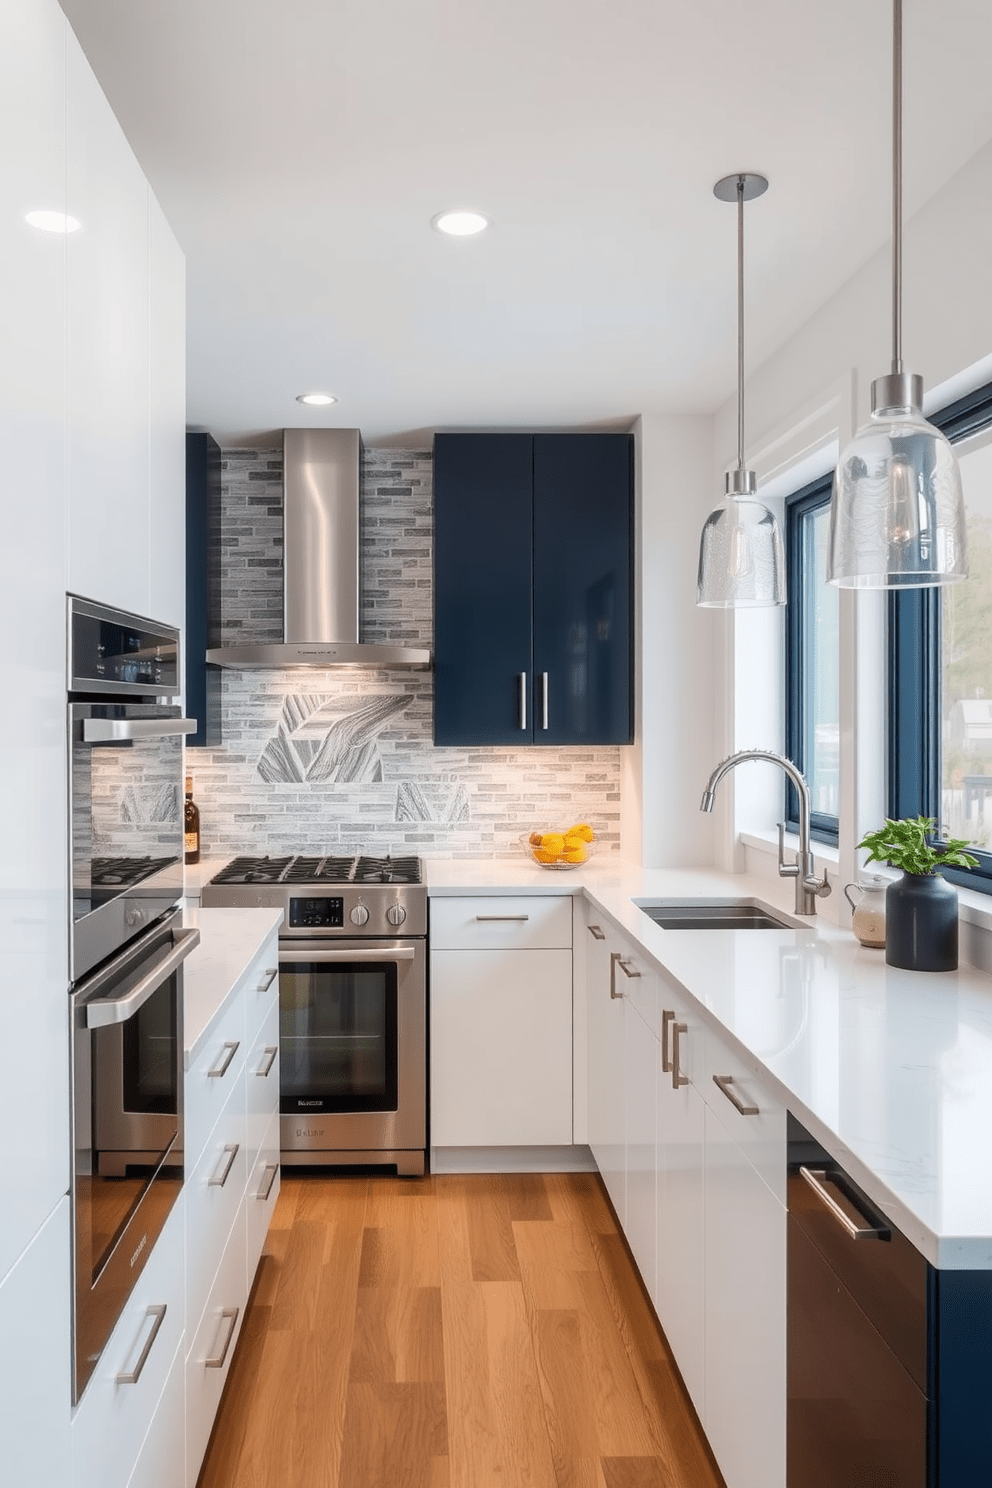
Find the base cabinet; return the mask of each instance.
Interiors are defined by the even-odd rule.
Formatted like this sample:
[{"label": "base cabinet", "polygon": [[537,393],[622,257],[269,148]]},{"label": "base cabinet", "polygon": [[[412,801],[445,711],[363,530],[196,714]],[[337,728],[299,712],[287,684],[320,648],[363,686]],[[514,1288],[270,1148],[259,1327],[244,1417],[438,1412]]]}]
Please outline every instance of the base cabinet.
[{"label": "base cabinet", "polygon": [[626,1041],[623,997],[616,984],[617,937],[593,916],[586,924],[587,938],[588,1143],[620,1223],[626,1230],[626,1160],[625,1059]]}]

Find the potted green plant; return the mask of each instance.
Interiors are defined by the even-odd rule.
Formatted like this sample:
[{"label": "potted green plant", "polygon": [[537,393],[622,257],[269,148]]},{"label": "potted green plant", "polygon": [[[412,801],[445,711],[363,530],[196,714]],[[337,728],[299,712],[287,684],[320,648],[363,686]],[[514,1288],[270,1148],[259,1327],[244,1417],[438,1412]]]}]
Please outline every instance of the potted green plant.
[{"label": "potted green plant", "polygon": [[934,818],[920,817],[896,820],[886,819],[883,827],[866,835],[857,847],[869,849],[868,862],[886,862],[902,871],[902,877],[889,885],[886,892],[886,962],[893,966],[920,971],[946,971],[956,969],[958,962],[958,893],[938,872],[943,866],[974,867],[978,860],[968,852],[965,839],[950,839],[941,845],[932,841],[936,825]]}]

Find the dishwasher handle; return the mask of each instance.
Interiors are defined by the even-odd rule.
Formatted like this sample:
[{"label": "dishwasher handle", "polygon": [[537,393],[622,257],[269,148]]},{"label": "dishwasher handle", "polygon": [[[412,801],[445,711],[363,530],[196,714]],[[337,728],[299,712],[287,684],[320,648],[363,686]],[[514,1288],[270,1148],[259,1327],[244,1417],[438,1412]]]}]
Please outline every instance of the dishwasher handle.
[{"label": "dishwasher handle", "polygon": [[[859,1225],[849,1217],[829,1192],[826,1186],[831,1179],[831,1173],[825,1169],[812,1169],[801,1165],[799,1171],[800,1175],[853,1240],[878,1240],[887,1241],[891,1239],[891,1231],[889,1227],[872,1224]],[[855,1207],[853,1199],[845,1192],[845,1198]]]}]

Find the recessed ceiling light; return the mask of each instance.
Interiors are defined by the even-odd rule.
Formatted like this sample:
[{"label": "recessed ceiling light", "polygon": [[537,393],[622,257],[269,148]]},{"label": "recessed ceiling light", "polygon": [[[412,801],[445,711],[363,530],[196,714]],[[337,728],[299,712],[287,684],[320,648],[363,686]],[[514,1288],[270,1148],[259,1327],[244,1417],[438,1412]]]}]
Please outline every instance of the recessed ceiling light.
[{"label": "recessed ceiling light", "polygon": [[27,213],[25,219],[29,225],[48,232],[65,234],[77,231],[81,225],[77,219],[61,212],[50,210],[40,210]]},{"label": "recessed ceiling light", "polygon": [[432,226],[439,232],[458,237],[475,235],[485,230],[490,224],[490,219],[483,214],[472,210],[455,210],[438,213],[432,220]]},{"label": "recessed ceiling light", "polygon": [[336,403],[338,400],[336,396],[325,393],[317,392],[306,393],[308,394],[297,395],[296,401],[309,406],[324,406]]}]

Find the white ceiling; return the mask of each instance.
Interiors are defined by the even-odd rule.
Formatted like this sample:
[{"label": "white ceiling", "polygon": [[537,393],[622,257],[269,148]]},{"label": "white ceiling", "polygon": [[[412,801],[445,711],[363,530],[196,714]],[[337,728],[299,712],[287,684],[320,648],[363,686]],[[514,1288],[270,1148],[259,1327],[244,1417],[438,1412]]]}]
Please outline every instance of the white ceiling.
[{"label": "white ceiling", "polygon": [[[891,17],[887,0],[287,0],[62,0],[62,4],[188,258],[188,421],[231,445],[294,425],[360,426],[367,444],[419,444],[433,428],[624,424],[643,409],[711,412],[736,385],[736,210],[711,196],[716,178],[743,169],[767,174],[771,190],[746,209],[748,366],[758,365],[889,236]],[[905,0],[905,191],[908,216],[992,136],[992,6],[985,0]],[[486,211],[494,225],[480,240],[449,240],[429,228],[439,209],[467,205]],[[314,388],[341,398],[329,412],[302,408],[294,395]]]}]

